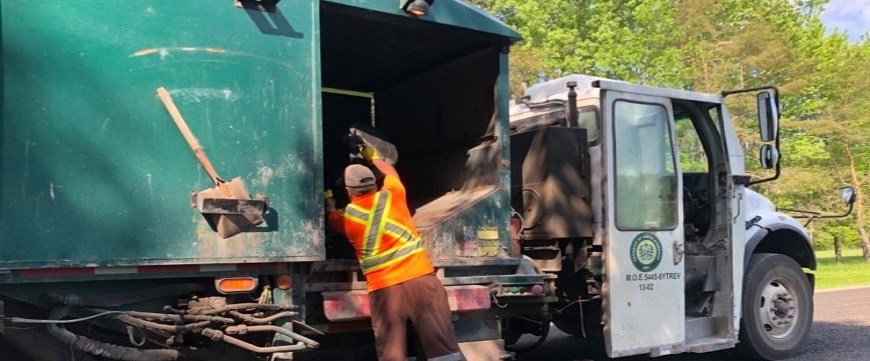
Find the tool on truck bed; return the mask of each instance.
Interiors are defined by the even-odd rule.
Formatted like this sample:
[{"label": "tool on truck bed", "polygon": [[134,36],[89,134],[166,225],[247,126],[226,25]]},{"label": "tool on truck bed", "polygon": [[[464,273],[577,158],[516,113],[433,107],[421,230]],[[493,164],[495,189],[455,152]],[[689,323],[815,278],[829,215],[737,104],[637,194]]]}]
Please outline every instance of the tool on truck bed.
[{"label": "tool on truck bed", "polygon": [[211,219],[220,237],[226,239],[264,222],[262,215],[268,210],[268,202],[264,195],[258,194],[256,198],[252,199],[241,177],[236,177],[229,181],[220,178],[218,174],[173,102],[171,95],[164,87],[158,87],[157,92],[172,118],[203,168],[214,183],[216,187],[192,193],[192,206]]}]

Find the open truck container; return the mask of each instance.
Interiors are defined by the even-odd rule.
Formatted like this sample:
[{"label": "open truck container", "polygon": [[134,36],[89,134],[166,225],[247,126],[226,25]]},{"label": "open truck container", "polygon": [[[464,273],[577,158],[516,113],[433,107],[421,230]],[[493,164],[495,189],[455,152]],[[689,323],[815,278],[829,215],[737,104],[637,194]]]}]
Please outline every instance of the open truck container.
[{"label": "open truck container", "polygon": [[[368,330],[368,301],[363,277],[345,242],[325,229],[322,189],[334,188],[348,157],[340,141],[352,123],[370,123],[389,136],[401,154],[397,166],[408,190],[410,206],[456,313],[455,326],[465,354],[479,360],[502,357],[496,301],[539,306],[548,291],[546,280],[521,258],[510,232],[510,177],[508,113],[507,49],[519,36],[495,19],[462,1],[438,0],[424,17],[407,16],[396,1],[214,1],[206,3],[152,0],[128,4],[97,0],[78,2],[20,0],[0,3],[2,31],[2,131],[0,135],[0,311],[4,316],[43,319],[76,318],[114,310],[83,322],[34,328],[12,327],[12,318],[0,324],[0,347],[38,359],[66,358],[72,341],[78,360],[89,356],[82,349],[113,359],[126,352],[145,359],[176,359],[190,354],[228,360],[260,353],[286,359],[290,352],[319,348],[307,355],[318,357],[349,343],[336,333]],[[208,198],[203,191],[216,186],[197,160],[156,93],[163,86],[222,179],[242,178],[248,194]],[[263,217],[231,235],[218,233],[220,221]],[[321,346],[305,323],[333,336]]]}]

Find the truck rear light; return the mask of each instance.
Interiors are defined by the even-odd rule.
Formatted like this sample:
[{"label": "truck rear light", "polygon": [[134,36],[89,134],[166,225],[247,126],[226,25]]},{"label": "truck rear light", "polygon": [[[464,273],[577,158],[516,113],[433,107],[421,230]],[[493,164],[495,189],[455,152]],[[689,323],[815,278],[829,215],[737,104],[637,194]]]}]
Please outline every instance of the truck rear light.
[{"label": "truck rear light", "polygon": [[221,278],[215,280],[215,287],[217,291],[223,294],[242,293],[246,293],[254,291],[258,285],[257,279],[252,277],[234,277],[230,278]]},{"label": "truck rear light", "polygon": [[285,275],[281,275],[276,278],[276,287],[282,290],[287,290],[291,288],[292,286],[292,279],[289,275],[283,274]]},{"label": "truck rear light", "polygon": [[511,216],[510,221],[512,234],[512,238],[518,238],[522,230],[522,220],[518,214],[515,213]]},{"label": "truck rear light", "polygon": [[511,249],[510,256],[517,258],[522,257],[520,239],[520,235],[522,231],[523,227],[523,220],[521,216],[516,212],[512,211],[510,219],[511,243]]}]

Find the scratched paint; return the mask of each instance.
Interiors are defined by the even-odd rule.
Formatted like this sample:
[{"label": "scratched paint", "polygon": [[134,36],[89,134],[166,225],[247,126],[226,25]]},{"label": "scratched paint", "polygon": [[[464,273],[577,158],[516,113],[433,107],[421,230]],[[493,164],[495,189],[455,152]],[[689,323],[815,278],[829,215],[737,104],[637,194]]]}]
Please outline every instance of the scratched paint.
[{"label": "scratched paint", "polygon": [[153,181],[152,183],[153,175],[150,173],[146,173],[146,181],[149,193],[153,194]]},{"label": "scratched paint", "polygon": [[223,49],[216,47],[155,47],[138,50],[128,55],[131,57],[143,57],[156,56],[161,60],[167,61],[176,55],[195,54],[218,55],[227,57],[246,58],[253,60],[266,62],[274,65],[278,65],[285,68],[293,68],[293,64],[279,60],[280,58],[273,58],[251,53]]},{"label": "scratched paint", "polygon": [[226,52],[225,50],[219,48],[209,47],[161,47],[157,48],[149,48],[140,50],[135,52],[130,55],[132,57],[136,57],[157,54],[162,58],[169,55],[172,52],[202,52],[216,54],[222,54]]},{"label": "scratched paint", "polygon": [[184,103],[202,103],[203,101],[215,99],[220,100],[225,100],[231,102],[237,101],[240,97],[238,93],[228,88],[174,88],[169,91],[173,98],[179,100]]},{"label": "scratched paint", "polygon": [[272,168],[265,166],[261,166],[257,171],[257,178],[254,179],[254,186],[262,186],[264,187],[268,186],[271,179],[275,176],[275,172]]}]

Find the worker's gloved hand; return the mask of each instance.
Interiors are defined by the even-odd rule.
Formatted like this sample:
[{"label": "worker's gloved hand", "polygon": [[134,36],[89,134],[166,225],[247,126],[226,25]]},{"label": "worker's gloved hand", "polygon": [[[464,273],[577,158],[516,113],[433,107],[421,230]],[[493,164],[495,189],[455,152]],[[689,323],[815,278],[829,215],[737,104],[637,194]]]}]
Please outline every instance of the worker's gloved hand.
[{"label": "worker's gloved hand", "polygon": [[360,137],[354,134],[348,134],[343,138],[342,143],[346,151],[351,155],[356,154],[358,155],[361,147],[365,144]]},{"label": "worker's gloved hand", "polygon": [[381,158],[379,154],[375,148],[369,145],[365,144],[362,144],[360,152],[363,158],[369,161],[371,161],[377,159],[381,159]]},{"label": "worker's gloved hand", "polygon": [[351,164],[358,162],[360,162],[364,159],[361,153],[361,149],[365,146],[365,143],[357,136],[353,134],[347,134],[343,140],[343,144],[349,156],[349,160]]}]

